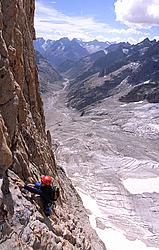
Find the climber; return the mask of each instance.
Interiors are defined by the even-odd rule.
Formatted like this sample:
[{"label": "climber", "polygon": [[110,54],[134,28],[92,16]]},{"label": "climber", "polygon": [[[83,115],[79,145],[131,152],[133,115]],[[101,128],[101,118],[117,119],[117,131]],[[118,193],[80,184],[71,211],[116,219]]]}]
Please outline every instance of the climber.
[{"label": "climber", "polygon": [[59,196],[59,189],[57,186],[53,186],[53,178],[50,176],[42,176],[41,178],[41,182],[36,182],[34,185],[30,184],[20,185],[22,184],[17,183],[20,188],[23,188],[27,190],[32,193],[37,194],[39,194],[41,198],[43,206],[43,209],[46,216],[50,216],[52,212],[52,210],[51,208],[54,202],[55,201],[56,201]]}]

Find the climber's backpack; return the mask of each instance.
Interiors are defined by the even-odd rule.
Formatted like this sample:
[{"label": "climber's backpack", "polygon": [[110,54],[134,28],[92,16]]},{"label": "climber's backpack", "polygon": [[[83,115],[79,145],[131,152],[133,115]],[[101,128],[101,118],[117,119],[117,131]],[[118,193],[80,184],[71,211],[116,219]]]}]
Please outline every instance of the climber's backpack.
[{"label": "climber's backpack", "polygon": [[35,187],[42,190],[43,191],[43,195],[42,195],[44,200],[49,200],[49,196],[50,197],[52,201],[57,201],[58,197],[60,196],[60,192],[59,187],[55,186],[52,186],[50,190],[50,187],[48,191],[48,188],[46,186],[42,186],[41,183],[42,182],[36,182],[35,185]]}]

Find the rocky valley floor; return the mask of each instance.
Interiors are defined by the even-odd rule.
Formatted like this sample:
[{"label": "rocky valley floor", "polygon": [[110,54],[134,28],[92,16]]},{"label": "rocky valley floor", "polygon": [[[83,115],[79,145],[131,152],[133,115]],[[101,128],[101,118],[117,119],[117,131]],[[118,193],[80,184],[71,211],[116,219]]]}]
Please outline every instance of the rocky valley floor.
[{"label": "rocky valley floor", "polygon": [[158,141],[159,137],[159,104],[150,104],[146,102],[142,102],[125,104],[117,101],[117,98],[108,98],[101,102],[86,109],[84,114],[67,107],[65,99],[66,87],[62,90],[48,94],[43,96],[47,127],[50,131],[53,139],[55,156],[56,155],[57,164],[64,168],[70,178],[77,189],[89,214],[91,223],[105,244],[108,250],[155,250],[159,249],[159,155]]}]

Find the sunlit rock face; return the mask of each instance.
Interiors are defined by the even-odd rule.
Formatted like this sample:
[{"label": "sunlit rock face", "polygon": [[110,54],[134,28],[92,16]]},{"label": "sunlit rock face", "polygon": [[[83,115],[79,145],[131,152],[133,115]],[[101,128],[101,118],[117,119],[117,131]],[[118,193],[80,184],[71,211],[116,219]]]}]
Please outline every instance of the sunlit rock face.
[{"label": "sunlit rock face", "polygon": [[[39,85],[36,68],[34,51],[32,43],[35,37],[34,24],[34,12],[35,4],[34,0],[23,1],[19,0],[1,0],[0,3],[0,103],[0,249],[64,249],[84,249],[86,250],[95,249],[104,250],[104,246],[97,236],[95,232],[90,226],[88,218],[79,196],[61,168],[56,166],[49,132],[45,133],[45,121],[42,102],[39,90]],[[25,182],[36,182],[42,174],[52,175],[54,179],[59,178],[59,183],[61,195],[53,214],[51,218],[46,218],[43,213],[39,199],[26,192],[21,192],[16,183],[22,179]],[[56,180],[54,184],[58,184]]]},{"label": "sunlit rock face", "polygon": [[1,165],[0,172],[0,176],[2,177],[7,169],[12,163],[12,155],[11,151],[9,147],[10,143],[8,139],[8,135],[7,130],[4,124],[4,122],[1,115],[0,116],[0,167]]},{"label": "sunlit rock face", "polygon": [[[54,170],[55,166],[54,159],[51,155],[51,151],[45,133],[45,124],[42,105],[42,101],[39,92],[39,85],[37,77],[36,67],[34,61],[34,52],[32,44],[32,41],[34,37],[33,18],[34,10],[34,1],[30,1],[26,3],[15,1],[1,1],[1,48],[1,57],[0,62],[1,66],[0,71],[0,86],[1,90],[0,95],[0,108],[2,124],[4,124],[7,135],[7,145],[9,149],[5,148],[7,157],[1,166],[5,166],[5,169],[12,165],[12,169],[21,177],[25,180],[34,173],[34,178],[36,172],[39,171]],[[9,148],[12,153],[12,157],[10,156]],[[2,138],[4,138],[4,133],[2,133]],[[9,161],[8,157],[12,158]],[[45,170],[43,168],[45,165]]]}]

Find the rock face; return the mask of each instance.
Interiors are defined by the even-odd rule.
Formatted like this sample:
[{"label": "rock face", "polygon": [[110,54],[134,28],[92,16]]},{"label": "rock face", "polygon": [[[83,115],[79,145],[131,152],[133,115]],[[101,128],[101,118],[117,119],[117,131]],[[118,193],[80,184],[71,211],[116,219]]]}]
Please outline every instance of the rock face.
[{"label": "rock face", "polygon": [[75,63],[73,67],[68,70],[65,74],[66,74],[68,78],[72,79],[76,79],[77,83],[78,82],[85,79],[91,75],[100,71],[100,69],[97,64],[97,67],[93,67],[94,64],[96,60],[105,56],[105,52],[103,51],[99,51],[97,52],[84,57],[80,60]]},{"label": "rock face", "polygon": [[37,51],[36,52],[36,64],[38,68],[38,73],[40,85],[40,91],[43,93],[51,91],[49,90],[55,91],[61,89],[63,86],[63,84],[62,84],[64,80],[62,76],[55,70],[41,54]]},{"label": "rock face", "polygon": [[137,102],[141,101],[146,100],[151,103],[159,103],[159,83],[157,80],[156,82],[152,82],[140,84],[136,86],[127,94],[126,95],[119,98],[120,101],[129,103],[130,102]]},{"label": "rock face", "polygon": [[0,144],[0,167],[1,165],[0,170],[0,176],[3,176],[5,172],[5,171],[8,167],[9,166],[12,164],[12,155],[11,151],[9,147],[10,142],[9,141],[7,130],[4,124],[4,122],[2,117],[0,114],[0,139],[1,137]]},{"label": "rock face", "polygon": [[[129,101],[129,97],[131,96],[130,101],[137,100],[138,101],[145,99],[152,102],[157,102],[158,98],[158,94],[156,95],[154,91],[158,93],[159,71],[159,43],[154,40],[145,39],[143,42],[135,45],[131,45],[127,43],[123,43],[111,45],[107,48],[107,54],[102,54],[98,57],[88,64],[86,57],[82,59],[72,68],[67,73],[72,79],[69,89],[68,87],[68,101],[71,106],[78,109],[82,109],[89,105],[111,96],[118,95],[118,98],[123,101]],[[136,92],[141,89],[142,94]],[[97,54],[92,54],[91,57],[92,57]],[[130,92],[130,95],[126,95]]]},{"label": "rock face", "polygon": [[[92,249],[96,250],[104,249],[103,243],[98,238],[94,231],[90,228],[86,214],[79,197],[75,191],[71,183],[67,178],[61,168],[56,166],[53,153],[51,149],[51,142],[49,132],[45,133],[45,122],[42,101],[39,92],[39,85],[35,63],[35,55],[32,42],[35,37],[34,25],[33,21],[34,17],[34,0],[23,1],[19,0],[1,0],[0,5],[0,103],[0,187],[2,183],[2,189],[0,189],[0,239],[1,249],[35,249],[86,249],[84,250]],[[50,174],[55,178],[59,175],[61,191],[61,197],[51,218],[47,218],[43,215],[41,207],[36,197],[32,197],[30,194],[20,190],[16,184],[17,180],[21,179],[25,182],[36,181],[41,174]]]}]

